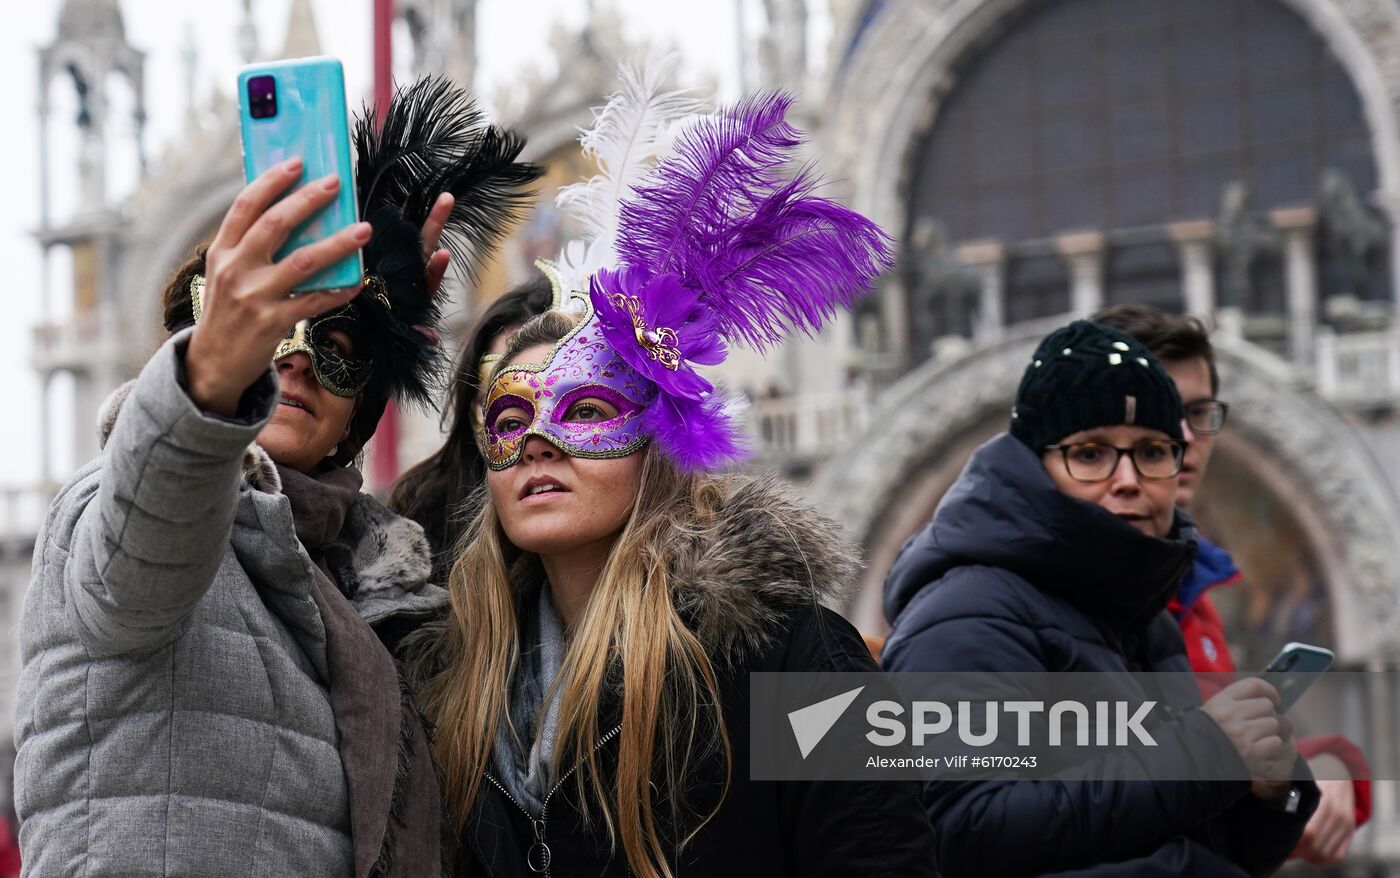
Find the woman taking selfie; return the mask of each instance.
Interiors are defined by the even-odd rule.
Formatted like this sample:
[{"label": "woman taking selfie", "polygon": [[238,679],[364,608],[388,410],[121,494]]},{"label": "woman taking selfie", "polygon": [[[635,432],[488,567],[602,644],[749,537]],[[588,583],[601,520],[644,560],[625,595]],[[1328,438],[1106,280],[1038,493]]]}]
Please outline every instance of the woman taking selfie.
[{"label": "woman taking selfie", "polygon": [[[34,580],[24,608],[15,785],[26,874],[40,876],[430,875],[440,870],[440,795],[425,731],[375,630],[441,611],[446,595],[426,583],[430,564],[421,529],[364,494],[355,460],[389,400],[427,402],[435,388],[434,291],[447,265],[438,236],[455,249],[488,247],[510,221],[535,170],[515,161],[523,142],[480,121],[463,92],[426,80],[395,99],[381,127],[362,119],[356,137],[360,223],[273,261],[287,233],[318,213],[338,192],[334,175],[278,200],[303,174],[295,158],[258,177],[237,197],[212,242],[174,275],[162,302],[169,338],[134,381],[114,394],[102,413],[103,450],[56,497],[37,548]],[[363,247],[366,273],[362,287],[290,296],[293,287]]]},{"label": "woman taking selfie", "polygon": [[[754,875],[933,875],[932,837],[912,784],[865,782],[763,782],[749,779],[749,674],[761,671],[870,671],[876,668],[856,630],[820,602],[841,600],[857,581],[857,559],[836,528],[771,482],[717,472],[741,456],[738,426],[725,402],[693,366],[721,362],[728,342],[776,343],[791,325],[809,331],[864,290],[890,258],[884,233],[858,214],[811,194],[807,176],[784,182],[778,173],[801,140],[784,118],[790,99],[774,94],[695,121],[644,180],[633,185],[585,185],[620,194],[615,238],[588,280],[578,280],[578,261],[550,272],[561,293],[584,307],[550,311],[519,329],[494,372],[483,403],[487,490],[450,577],[451,615],[439,628],[421,631],[408,651],[428,677],[422,688],[453,826],[459,835],[458,874],[585,876]],[[599,129],[646,114],[616,112],[633,94],[614,97],[585,141],[635,144],[640,138]],[[602,154],[603,184],[627,178],[622,162]]]}]

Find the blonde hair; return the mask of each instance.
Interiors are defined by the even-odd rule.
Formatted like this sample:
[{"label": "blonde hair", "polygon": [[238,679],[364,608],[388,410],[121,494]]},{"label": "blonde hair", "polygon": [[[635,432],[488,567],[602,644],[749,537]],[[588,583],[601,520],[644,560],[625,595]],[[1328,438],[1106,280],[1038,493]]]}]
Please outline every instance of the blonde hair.
[{"label": "blonde hair", "polygon": [[[703,815],[687,806],[686,781],[700,765],[720,755],[726,792],[732,760],[714,669],[699,639],[686,627],[671,598],[673,553],[713,517],[727,490],[716,478],[681,474],[664,458],[645,449],[638,493],[580,617],[575,621],[555,688],[560,704],[554,768],[578,766],[573,778],[586,822],[593,821],[589,800],[596,802],[613,845],[620,839],[631,872],[645,878],[671,878],[667,853],[677,853],[714,814],[723,796]],[[516,613],[518,594],[540,562],[510,543],[487,496],[466,531],[448,583],[451,601],[443,669],[427,683],[423,705],[437,732],[434,748],[443,770],[444,795],[456,830],[464,828],[489,768],[499,722],[508,721],[508,694],[519,656]],[[552,311],[529,322],[517,332],[501,362],[508,363],[523,349],[563,337],[576,323],[573,318]],[[599,729],[599,718],[607,695],[617,690],[622,696],[616,775],[610,788],[598,755],[614,731]],[[670,804],[665,814],[656,814],[658,798]],[[659,819],[673,830],[663,834]]]}]

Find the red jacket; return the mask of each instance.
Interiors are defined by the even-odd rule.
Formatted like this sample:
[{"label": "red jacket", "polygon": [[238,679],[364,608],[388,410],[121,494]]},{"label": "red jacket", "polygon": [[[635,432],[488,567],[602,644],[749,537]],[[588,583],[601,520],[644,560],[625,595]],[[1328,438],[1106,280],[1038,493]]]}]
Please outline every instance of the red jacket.
[{"label": "red jacket", "polygon": [[[1169,607],[1180,624],[1192,668],[1197,673],[1203,699],[1208,699],[1233,679],[1236,669],[1228,648],[1223,622],[1207,593],[1214,588],[1234,585],[1244,579],[1225,551],[1202,538],[1194,575],[1184,582]],[[1370,770],[1364,755],[1356,745],[1340,735],[1321,735],[1298,740],[1298,751],[1306,760],[1322,754],[1331,754],[1343,763],[1354,780],[1356,819],[1358,828],[1368,820],[1372,809]]]},{"label": "red jacket", "polygon": [[21,871],[20,851],[11,818],[7,815],[0,817],[0,878],[19,878]]}]

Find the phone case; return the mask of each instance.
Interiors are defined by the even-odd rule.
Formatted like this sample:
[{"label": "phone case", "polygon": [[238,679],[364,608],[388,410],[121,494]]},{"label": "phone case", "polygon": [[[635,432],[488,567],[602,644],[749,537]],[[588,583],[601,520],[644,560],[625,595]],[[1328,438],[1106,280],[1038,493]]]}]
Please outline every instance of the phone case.
[{"label": "phone case", "polygon": [[1291,642],[1286,644],[1277,656],[1266,666],[1263,678],[1274,685],[1280,696],[1279,711],[1285,711],[1292,707],[1317,678],[1329,668],[1335,659],[1332,650],[1301,643]]},{"label": "phone case", "polygon": [[[238,88],[245,178],[250,181],[286,159],[300,156],[305,164],[301,181],[282,197],[310,181],[336,173],[342,182],[336,200],[293,231],[274,257],[280,259],[298,248],[323,239],[358,221],[357,206],[342,63],[327,56],[254,64],[239,71]],[[362,255],[358,252],[325,269],[294,289],[298,292],[355,286],[362,282]],[[250,106],[249,79],[271,75],[275,84],[275,116],[255,119]]]}]

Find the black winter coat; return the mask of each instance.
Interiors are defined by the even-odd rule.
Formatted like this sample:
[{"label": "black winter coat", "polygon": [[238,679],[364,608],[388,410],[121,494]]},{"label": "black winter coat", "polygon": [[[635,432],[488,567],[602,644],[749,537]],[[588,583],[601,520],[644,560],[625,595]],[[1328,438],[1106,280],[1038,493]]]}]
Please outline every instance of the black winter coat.
[{"label": "black winter coat", "polygon": [[[1194,527],[1180,512],[1169,539],[1153,539],[1098,507],[1059,492],[1030,448],[1005,433],[978,448],[928,525],[906,543],[885,584],[885,611],[893,626],[881,659],[886,671],[1085,672],[1153,671],[1191,673],[1178,626],[1164,608],[1194,558]],[[939,841],[939,862],[947,876],[1024,876],[1069,872],[1099,875],[1267,875],[1278,867],[1292,850],[1318,800],[1316,784],[1301,782],[1302,806],[1292,815],[1251,795],[1248,780],[1125,781],[1107,764],[1102,778],[1094,781],[1013,780],[927,783],[923,799]],[[1169,692],[1124,691],[1128,700],[1159,699],[1178,717],[1152,733],[1167,746],[1209,752],[1233,761],[1229,776],[1246,775],[1225,734],[1199,707],[1195,684],[1174,686]]]},{"label": "black winter coat", "polygon": [[[879,671],[861,637],[847,621],[815,601],[840,598],[859,582],[856,554],[839,536],[836,528],[770,481],[740,481],[711,526],[684,540],[671,571],[673,599],[683,619],[700,640],[719,675],[722,707],[733,756],[728,790],[716,814],[684,849],[673,869],[680,876],[798,876],[934,878],[934,838],[915,782],[779,782],[750,780],[749,673],[776,671]],[[538,831],[550,852],[549,875],[564,878],[629,875],[620,842],[613,852],[601,821],[584,825],[573,778],[565,778],[547,802],[547,815],[532,815],[487,781],[462,839],[472,875],[536,876],[526,859]],[[687,801],[696,806],[713,803],[723,785],[722,765],[717,761],[696,771]],[[616,740],[603,743],[604,764],[616,756]]]}]

